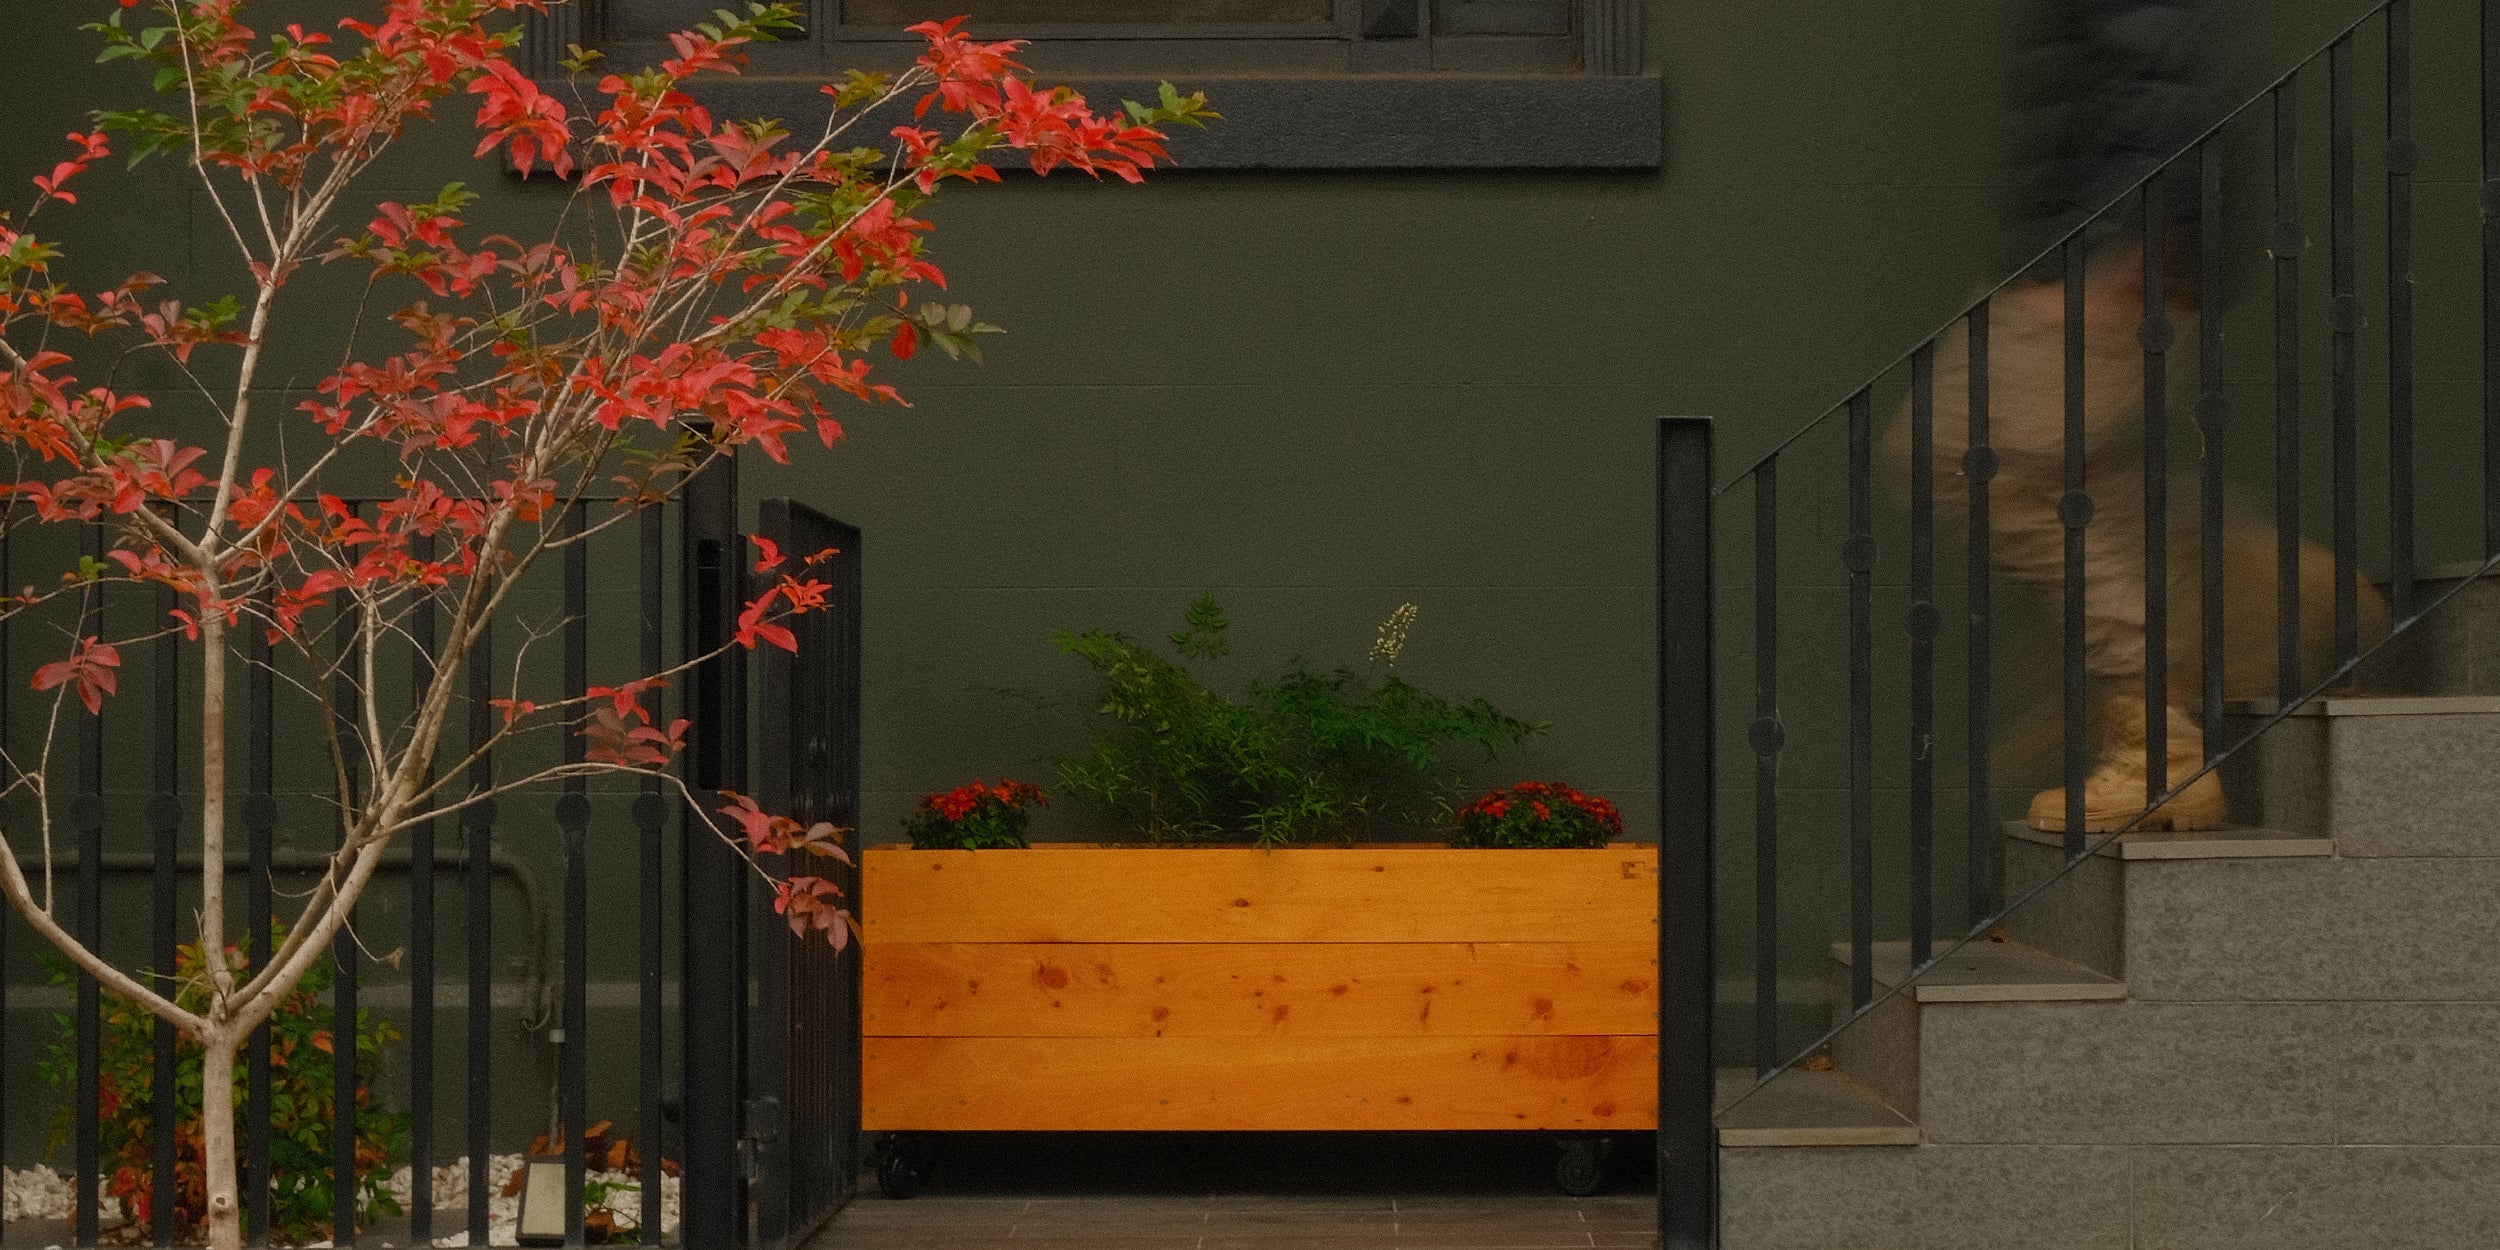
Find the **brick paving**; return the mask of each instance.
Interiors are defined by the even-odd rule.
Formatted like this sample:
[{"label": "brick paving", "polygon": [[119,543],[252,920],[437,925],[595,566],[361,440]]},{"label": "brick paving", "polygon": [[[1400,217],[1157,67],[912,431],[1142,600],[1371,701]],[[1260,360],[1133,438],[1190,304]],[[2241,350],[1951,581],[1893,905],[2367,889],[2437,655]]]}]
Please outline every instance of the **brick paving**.
[{"label": "brick paving", "polygon": [[1628,1139],[1609,1165],[1607,1189],[1590,1198],[1563,1197],[1550,1184],[1556,1150],[1546,1140],[1527,1134],[970,1134],[940,1139],[938,1160],[926,1192],[911,1200],[887,1200],[867,1181],[860,1197],[809,1243],[806,1250],[955,1250],[1031,1242],[1066,1250],[1542,1250],[1558,1247],[1650,1247],[1656,1238],[1646,1138]]}]

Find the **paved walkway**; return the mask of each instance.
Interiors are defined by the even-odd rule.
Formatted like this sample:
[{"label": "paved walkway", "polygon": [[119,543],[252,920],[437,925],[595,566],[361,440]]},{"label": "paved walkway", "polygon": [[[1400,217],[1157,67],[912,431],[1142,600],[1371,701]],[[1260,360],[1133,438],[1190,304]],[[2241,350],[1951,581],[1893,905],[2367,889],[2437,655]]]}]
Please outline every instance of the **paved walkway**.
[{"label": "paved walkway", "polygon": [[1067,1250],[1546,1250],[1558,1247],[1651,1247],[1655,1238],[1646,1137],[1628,1141],[1609,1167],[1609,1186],[1593,1198],[1565,1198],[1551,1187],[1555,1149],[1542,1138],[1521,1134],[967,1134],[942,1139],[928,1190],[909,1201],[886,1200],[869,1181],[861,1194],[806,1250],[960,1250],[1032,1241]]}]

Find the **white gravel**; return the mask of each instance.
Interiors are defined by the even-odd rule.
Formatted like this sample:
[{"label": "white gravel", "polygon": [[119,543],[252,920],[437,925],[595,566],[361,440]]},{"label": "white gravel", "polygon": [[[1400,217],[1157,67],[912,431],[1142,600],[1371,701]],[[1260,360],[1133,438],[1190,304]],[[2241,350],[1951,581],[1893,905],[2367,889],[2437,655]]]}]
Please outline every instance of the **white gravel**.
[{"label": "white gravel", "polygon": [[[25,1169],[0,1168],[0,1199],[5,1199],[5,1221],[36,1220],[68,1221],[75,1194],[69,1177],[41,1164]],[[503,1197],[502,1188],[524,1161],[518,1153],[489,1156],[489,1246],[515,1245],[520,1202],[518,1197]],[[432,1169],[430,1189],[438,1227],[465,1222],[469,1182],[468,1159],[464,1157]],[[628,1187],[610,1196],[609,1205],[623,1228],[637,1227],[640,1217],[639,1177],[625,1172],[591,1172],[592,1180]],[[673,1232],[679,1223],[680,1178],[664,1177],[661,1210],[662,1232]],[[389,1187],[405,1208],[412,1196],[411,1169],[403,1165],[393,1176]],[[109,1227],[123,1222],[118,1200],[108,1196],[102,1199],[102,1223]],[[438,1236],[432,1244],[442,1247],[467,1247],[466,1228],[447,1236]],[[325,1240],[305,1250],[329,1245]]]}]

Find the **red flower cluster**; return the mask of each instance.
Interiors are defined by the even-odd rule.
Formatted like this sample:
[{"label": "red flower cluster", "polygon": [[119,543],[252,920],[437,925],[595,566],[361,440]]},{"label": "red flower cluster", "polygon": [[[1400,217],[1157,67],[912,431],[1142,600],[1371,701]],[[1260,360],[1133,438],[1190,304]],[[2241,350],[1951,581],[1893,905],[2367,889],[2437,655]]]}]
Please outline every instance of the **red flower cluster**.
[{"label": "red flower cluster", "polygon": [[1038,785],[1003,779],[995,787],[979,780],[949,791],[927,794],[920,799],[915,813],[904,821],[905,831],[917,849],[1016,848],[1026,846],[1025,830],[1031,818],[1028,806],[1047,806],[1047,801]]},{"label": "red flower cluster", "polygon": [[1028,803],[1047,807],[1046,797],[1038,786],[1003,778],[995,788],[979,780],[946,792],[926,795],[918,803],[922,810],[936,813],[951,822],[960,822],[988,799],[1010,807],[1020,807]]},{"label": "red flower cluster", "polygon": [[1622,836],[1624,826],[1614,804],[1558,782],[1529,781],[1490,791],[1457,812],[1459,832],[1453,844],[1469,846],[1594,846]]}]

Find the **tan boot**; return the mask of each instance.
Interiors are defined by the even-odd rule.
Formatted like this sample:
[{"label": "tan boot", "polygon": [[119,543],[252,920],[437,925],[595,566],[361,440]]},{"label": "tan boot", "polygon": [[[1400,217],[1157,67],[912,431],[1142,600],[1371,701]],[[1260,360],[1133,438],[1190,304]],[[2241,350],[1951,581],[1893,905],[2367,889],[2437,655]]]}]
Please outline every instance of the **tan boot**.
[{"label": "tan boot", "polygon": [[[2146,704],[2138,695],[2118,695],[2108,701],[2103,742],[2096,766],[2086,779],[2084,791],[2085,833],[2105,833],[2119,828],[2146,810]],[[2166,707],[2166,749],[2169,787],[2180,791],[2135,826],[2142,830],[2200,830],[2220,827],[2225,821],[2225,800],[2218,773],[2187,782],[2203,764],[2201,732],[2193,717],[2180,707]],[[2031,805],[2025,822],[2043,832],[2063,832],[2066,827],[2066,792],[2062,787],[2039,793]]]}]

